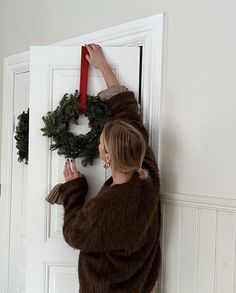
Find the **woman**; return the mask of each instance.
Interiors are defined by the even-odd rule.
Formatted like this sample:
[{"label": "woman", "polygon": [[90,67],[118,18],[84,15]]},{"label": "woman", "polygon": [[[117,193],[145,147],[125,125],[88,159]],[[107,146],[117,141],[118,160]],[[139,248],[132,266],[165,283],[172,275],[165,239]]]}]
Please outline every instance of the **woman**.
[{"label": "woman", "polygon": [[133,93],[125,87],[120,85],[107,62],[99,45],[91,44],[86,46],[89,53],[86,57],[91,66],[101,70],[108,88],[98,94],[101,99],[106,102],[112,114],[114,120],[105,125],[100,137],[99,151],[100,157],[104,162],[105,169],[111,167],[112,176],[105,182],[101,189],[95,197],[85,202],[88,186],[86,178],[78,171],[74,159],[71,164],[67,159],[64,169],[64,175],[66,182],[57,188],[58,196],[57,203],[64,205],[64,212],[63,235],[67,243],[74,248],[80,250],[79,263],[80,293],[102,293],[111,292],[144,293],[151,292],[160,273],[161,257],[161,251],[159,238],[161,225],[160,184],[158,167],[153,154],[148,144],[148,134],[141,121],[136,100]]}]

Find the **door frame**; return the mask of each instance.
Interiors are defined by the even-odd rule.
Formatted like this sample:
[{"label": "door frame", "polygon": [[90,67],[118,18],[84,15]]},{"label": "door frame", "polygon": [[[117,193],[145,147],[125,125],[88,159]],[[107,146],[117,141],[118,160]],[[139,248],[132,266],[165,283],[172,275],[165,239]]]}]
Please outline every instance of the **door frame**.
[{"label": "door frame", "polygon": [[0,225],[1,230],[0,237],[0,292],[9,292],[8,288],[9,282],[9,272],[10,250],[10,234],[11,212],[11,208],[12,194],[11,190],[12,184],[12,164],[13,142],[13,132],[15,127],[14,106],[14,84],[16,75],[29,72],[29,55],[27,51],[22,53],[4,58],[3,79],[3,103],[2,132],[2,147],[1,170],[1,185],[0,208]]},{"label": "door frame", "polygon": [[[81,46],[86,43],[98,43],[104,46],[142,46],[142,58],[141,95],[143,103],[142,112],[143,121],[150,134],[149,143],[152,148],[155,146],[154,153],[158,162],[160,157],[160,141],[161,117],[161,109],[162,105],[161,100],[163,57],[163,48],[164,34],[163,29],[165,14],[160,14],[147,17],[80,36],[60,42],[54,43],[48,46]],[[3,87],[3,104],[2,133],[2,149],[1,172],[0,220],[1,225],[0,242],[0,292],[8,292],[9,278],[10,231],[11,209],[12,162],[13,142],[13,129],[15,122],[15,117],[13,116],[14,88],[14,81],[17,74],[25,73],[30,71],[30,57],[29,50],[21,53],[4,58]],[[158,131],[158,135],[153,135],[154,129]]]}]

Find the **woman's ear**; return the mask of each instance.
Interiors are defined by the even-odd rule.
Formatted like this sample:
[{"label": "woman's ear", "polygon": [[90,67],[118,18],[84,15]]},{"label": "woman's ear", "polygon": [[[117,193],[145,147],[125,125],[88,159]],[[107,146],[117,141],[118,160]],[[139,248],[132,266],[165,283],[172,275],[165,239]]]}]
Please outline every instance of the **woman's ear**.
[{"label": "woman's ear", "polygon": [[105,160],[107,163],[111,163],[111,159],[110,154],[106,153],[105,156]]}]

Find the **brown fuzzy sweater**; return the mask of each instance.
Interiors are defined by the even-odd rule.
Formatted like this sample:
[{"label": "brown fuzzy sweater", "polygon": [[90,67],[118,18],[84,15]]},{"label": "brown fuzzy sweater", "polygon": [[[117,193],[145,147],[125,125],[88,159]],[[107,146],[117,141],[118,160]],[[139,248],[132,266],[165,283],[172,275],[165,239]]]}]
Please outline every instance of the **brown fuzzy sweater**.
[{"label": "brown fuzzy sweater", "polygon": [[[82,177],[67,182],[60,186],[59,192],[64,208],[64,215],[63,234],[66,242],[74,248],[80,250],[78,269],[79,271],[80,293],[107,293],[111,292],[122,293],[149,293],[154,286],[160,271],[161,260],[160,235],[161,222],[160,185],[158,167],[151,149],[147,147],[146,155],[142,167],[148,169],[151,179],[150,181],[141,180],[138,173],[134,173],[131,179],[126,183],[110,186],[113,181],[112,176],[107,180],[95,197],[85,202],[88,186],[86,178]],[[114,119],[124,120],[136,127],[144,136],[148,143],[148,134],[141,121],[136,100],[132,91],[127,91],[116,95],[106,101]]]}]

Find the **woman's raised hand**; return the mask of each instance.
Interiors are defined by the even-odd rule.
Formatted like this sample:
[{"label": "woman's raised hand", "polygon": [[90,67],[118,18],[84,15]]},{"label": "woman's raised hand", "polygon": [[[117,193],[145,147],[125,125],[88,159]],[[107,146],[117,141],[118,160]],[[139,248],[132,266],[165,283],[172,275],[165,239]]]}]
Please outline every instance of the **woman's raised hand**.
[{"label": "woman's raised hand", "polygon": [[111,67],[107,61],[102,51],[102,49],[99,45],[93,44],[88,44],[90,45],[85,45],[89,53],[89,56],[87,53],[86,58],[88,60],[89,64],[98,69],[102,72],[104,78],[107,86],[108,88],[112,86],[119,85],[119,81],[118,80],[114,74]]},{"label": "woman's raised hand", "polygon": [[[75,160],[71,160],[71,165],[69,159],[67,159],[64,166],[64,171],[63,173],[66,181],[69,181],[80,177],[80,174],[78,170],[77,169],[76,163]],[[71,167],[72,164],[72,169]]]},{"label": "woman's raised hand", "polygon": [[108,67],[109,65],[102,51],[102,49],[99,45],[95,44],[86,44],[85,46],[87,49],[89,53],[89,56],[87,53],[86,58],[90,65],[91,65],[96,68],[101,70],[105,67]]}]

